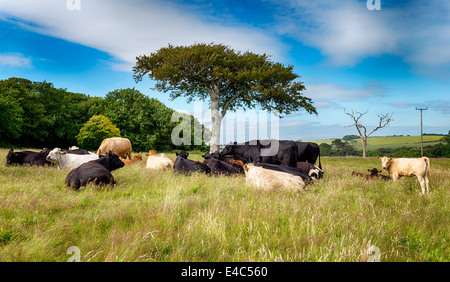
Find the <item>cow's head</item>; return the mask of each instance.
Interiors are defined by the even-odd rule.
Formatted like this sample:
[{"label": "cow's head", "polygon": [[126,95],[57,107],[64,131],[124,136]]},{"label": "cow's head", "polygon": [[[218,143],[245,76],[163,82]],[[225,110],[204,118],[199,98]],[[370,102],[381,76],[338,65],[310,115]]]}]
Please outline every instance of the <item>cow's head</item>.
[{"label": "cow's head", "polygon": [[323,178],[324,172],[319,168],[315,166],[312,168],[311,168],[308,174],[313,180],[315,180]]},{"label": "cow's head", "polygon": [[213,158],[220,159],[220,153],[217,151],[213,152],[215,153],[206,153],[203,155],[201,156],[205,159],[208,159]]},{"label": "cow's head", "polygon": [[123,167],[126,164],[120,160],[119,156],[113,153],[111,152],[113,151],[109,151],[107,155],[107,156],[109,159],[109,165],[111,169],[110,171]]},{"label": "cow's head", "polygon": [[66,152],[61,151],[61,149],[59,148],[55,148],[49,152],[46,158],[48,162],[49,161],[52,162],[56,162],[60,160],[61,158],[61,156],[66,155]]},{"label": "cow's head", "polygon": [[10,149],[6,157],[6,165],[10,165],[16,163],[15,158],[16,154],[13,151],[13,149]]},{"label": "cow's head", "polygon": [[179,155],[179,157],[187,159],[187,158],[189,155],[189,153],[185,152],[187,151],[181,150],[180,153],[176,153],[177,158]]},{"label": "cow's head", "polygon": [[225,147],[220,153],[220,155],[224,156],[225,155],[234,155],[235,149],[237,147],[237,143],[235,141],[234,144],[231,145],[231,144],[225,146]]},{"label": "cow's head", "polygon": [[375,176],[382,172],[382,170],[378,170],[377,168],[371,168],[373,169],[368,169],[368,172],[372,173],[371,174],[371,175],[375,175]]},{"label": "cow's head", "polygon": [[132,157],[132,161],[142,161],[143,160],[141,155],[136,155]]},{"label": "cow's head", "polygon": [[149,150],[149,153],[146,153],[146,156],[157,156],[158,155],[156,151],[154,150]]},{"label": "cow's head", "polygon": [[390,165],[390,163],[393,159],[394,158],[382,157],[383,158],[378,157],[378,160],[380,160],[382,164],[382,168],[384,169],[388,169]]}]

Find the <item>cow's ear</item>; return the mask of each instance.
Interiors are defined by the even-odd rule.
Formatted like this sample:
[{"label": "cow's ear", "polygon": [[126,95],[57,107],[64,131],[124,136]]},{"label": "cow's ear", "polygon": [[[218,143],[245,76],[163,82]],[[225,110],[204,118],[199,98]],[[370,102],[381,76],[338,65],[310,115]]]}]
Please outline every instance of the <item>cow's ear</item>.
[{"label": "cow's ear", "polygon": [[381,158],[379,157],[376,158],[379,160],[381,160]]},{"label": "cow's ear", "polygon": [[237,144],[237,142],[234,142],[233,145],[236,146]]},{"label": "cow's ear", "polygon": [[394,159],[391,157],[390,156],[389,161],[392,161]]},{"label": "cow's ear", "polygon": [[63,152],[65,151],[61,152],[61,155],[66,155],[67,153],[68,152]]},{"label": "cow's ear", "polygon": [[179,153],[176,152],[176,156],[179,156]]},{"label": "cow's ear", "polygon": [[149,156],[149,153],[146,153],[146,156]]},{"label": "cow's ear", "polygon": [[189,156],[189,154],[190,153],[186,152],[186,156]]}]

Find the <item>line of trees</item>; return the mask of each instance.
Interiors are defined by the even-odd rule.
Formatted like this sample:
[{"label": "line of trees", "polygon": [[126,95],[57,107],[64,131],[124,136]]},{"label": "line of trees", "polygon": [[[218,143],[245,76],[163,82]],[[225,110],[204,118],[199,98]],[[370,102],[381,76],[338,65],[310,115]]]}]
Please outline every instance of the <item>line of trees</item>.
[{"label": "line of trees", "polygon": [[[55,88],[51,82],[35,82],[22,78],[12,78],[0,81],[0,147],[40,148],[67,147],[79,144],[77,138],[80,130],[89,119],[95,115],[102,115],[109,119],[120,131],[120,135],[131,140],[134,151],[147,151],[151,149],[163,151],[175,149],[207,150],[205,144],[199,145],[186,145],[176,146],[172,144],[171,137],[172,129],[180,122],[170,122],[174,110],[167,107],[156,99],[146,96],[134,88],[120,89],[109,92],[105,97],[92,97],[85,94],[69,92],[65,89]],[[183,118],[190,120],[193,128],[198,121],[186,114]],[[202,125],[204,131],[209,130]]]}]

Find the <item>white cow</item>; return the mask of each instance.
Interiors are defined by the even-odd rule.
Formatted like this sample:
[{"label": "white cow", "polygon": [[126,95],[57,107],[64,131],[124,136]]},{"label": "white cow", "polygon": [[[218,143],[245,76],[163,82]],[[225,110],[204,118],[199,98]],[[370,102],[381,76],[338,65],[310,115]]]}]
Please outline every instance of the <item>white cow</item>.
[{"label": "white cow", "polygon": [[148,157],[146,165],[147,170],[148,169],[157,170],[172,169],[174,165],[174,161],[168,158],[164,153],[158,154],[154,150],[150,150],[149,153],[146,154]]},{"label": "white cow", "polygon": [[51,151],[50,151],[46,159],[51,162],[56,163],[58,167],[58,169],[64,169],[68,168],[72,169],[76,168],[82,164],[92,160],[95,160],[99,158],[99,156],[95,154],[83,155],[73,154],[63,151],[62,152],[60,148],[55,148]]},{"label": "white cow", "polygon": [[296,192],[305,190],[305,183],[301,177],[284,172],[277,171],[257,166],[251,163],[244,165],[244,169],[247,183],[256,187],[269,190],[274,189],[281,189],[294,191]]},{"label": "white cow", "polygon": [[430,166],[430,162],[429,158],[425,157],[419,158],[397,158],[397,159],[385,157],[381,158],[378,157],[382,164],[383,169],[384,169],[388,172],[390,176],[394,181],[398,180],[401,176],[405,176],[416,175],[421,186],[422,190],[422,194],[425,194],[425,187],[427,192],[429,192],[429,178],[431,178]]}]

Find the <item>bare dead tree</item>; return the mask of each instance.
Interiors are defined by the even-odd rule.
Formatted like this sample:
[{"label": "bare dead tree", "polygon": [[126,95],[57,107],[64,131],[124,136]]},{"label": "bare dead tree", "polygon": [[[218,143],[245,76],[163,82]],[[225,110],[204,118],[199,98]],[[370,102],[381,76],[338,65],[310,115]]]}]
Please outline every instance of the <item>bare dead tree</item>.
[{"label": "bare dead tree", "polygon": [[361,124],[360,120],[363,115],[367,114],[368,111],[367,111],[363,113],[359,112],[354,112],[352,109],[351,113],[345,112],[348,115],[353,119],[354,122],[355,123],[349,126],[355,126],[358,132],[360,137],[361,137],[363,150],[363,157],[366,157],[366,152],[367,140],[370,135],[379,129],[386,127],[392,121],[393,121],[392,117],[393,113],[389,114],[389,113],[382,115],[378,115],[379,121],[378,126],[374,128],[371,132],[367,133],[367,128]]}]

